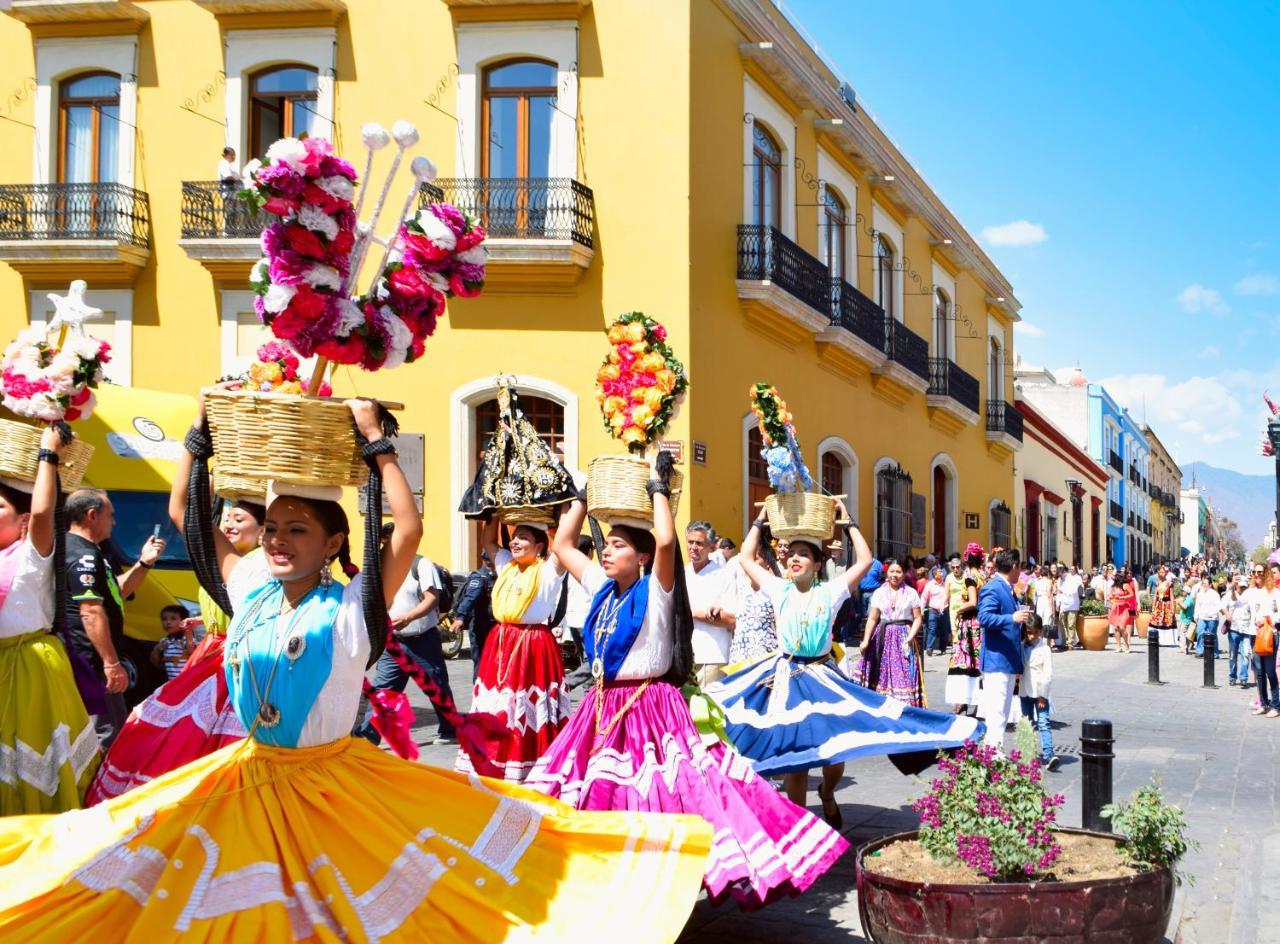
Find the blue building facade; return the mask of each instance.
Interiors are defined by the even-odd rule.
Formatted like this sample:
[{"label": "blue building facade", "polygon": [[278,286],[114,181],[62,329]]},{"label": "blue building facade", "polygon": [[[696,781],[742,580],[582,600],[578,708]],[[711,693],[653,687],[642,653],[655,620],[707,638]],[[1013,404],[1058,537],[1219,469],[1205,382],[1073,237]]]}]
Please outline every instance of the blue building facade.
[{"label": "blue building facade", "polygon": [[[1145,508],[1140,519],[1136,512],[1140,495],[1146,495],[1144,487],[1147,449],[1143,435],[1137,425],[1101,385],[1088,384],[1088,440],[1091,457],[1108,470],[1109,477],[1105,519],[1106,545],[1103,556],[1118,567],[1126,565],[1139,566],[1142,562],[1136,536],[1148,514]],[[1130,470],[1140,466],[1142,475],[1131,475]]]}]

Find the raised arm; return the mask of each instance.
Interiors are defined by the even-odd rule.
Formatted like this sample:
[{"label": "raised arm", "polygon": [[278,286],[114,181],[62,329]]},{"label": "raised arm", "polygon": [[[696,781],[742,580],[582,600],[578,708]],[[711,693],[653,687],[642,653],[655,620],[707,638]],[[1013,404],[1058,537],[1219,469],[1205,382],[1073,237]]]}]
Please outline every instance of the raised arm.
[{"label": "raised arm", "polygon": [[[194,457],[185,447],[179,455],[173,484],[170,495],[168,509],[170,520],[179,531],[185,533],[185,521],[191,472],[194,464]],[[230,575],[243,556],[225,536],[215,521],[211,538],[213,542],[218,571],[224,582],[230,579]],[[228,390],[239,389],[242,385],[240,381],[226,381],[200,391],[197,402],[197,412],[192,429],[200,430],[204,428],[206,419],[205,394],[208,390]]]},{"label": "raised arm", "polygon": [[491,563],[497,567],[497,556],[500,550],[499,537],[500,522],[495,514],[483,522],[480,538],[481,547],[486,552]]},{"label": "raised arm", "polygon": [[758,517],[752,524],[744,540],[737,557],[741,567],[758,590],[772,574],[768,569],[757,562],[756,557],[762,537],[763,517]]},{"label": "raised arm", "polygon": [[[869,570],[873,559],[872,553],[869,546],[864,537],[856,526],[850,526],[848,530],[849,536],[853,543],[855,554],[855,560],[844,576],[850,596],[856,592],[859,583]],[[842,514],[847,516],[842,502],[838,502]]]},{"label": "raised arm", "polygon": [[675,574],[675,547],[676,535],[674,519],[668,497],[660,493],[655,493],[653,497],[654,518],[655,558],[653,568],[653,574],[665,592],[669,592],[674,588]]},{"label": "raised arm", "polygon": [[[385,604],[389,607],[399,589],[409,574],[423,534],[423,525],[411,489],[395,455],[390,452],[376,456],[375,460],[382,479],[383,495],[390,508],[394,527],[391,537],[382,553],[381,564]],[[346,400],[361,435],[371,443],[383,437],[378,407],[373,400]]]},{"label": "raised arm", "polygon": [[[41,557],[46,558],[54,551],[54,516],[57,500],[56,463],[48,461],[39,461],[37,465],[35,484],[32,495],[28,534],[33,547]],[[60,457],[64,446],[62,436],[52,425],[41,434],[40,453],[51,452]]]},{"label": "raised arm", "polygon": [[552,552],[561,565],[575,580],[581,581],[591,560],[577,548],[577,543],[587,512],[586,504],[581,498],[575,498],[564,510],[561,514],[552,543]]}]

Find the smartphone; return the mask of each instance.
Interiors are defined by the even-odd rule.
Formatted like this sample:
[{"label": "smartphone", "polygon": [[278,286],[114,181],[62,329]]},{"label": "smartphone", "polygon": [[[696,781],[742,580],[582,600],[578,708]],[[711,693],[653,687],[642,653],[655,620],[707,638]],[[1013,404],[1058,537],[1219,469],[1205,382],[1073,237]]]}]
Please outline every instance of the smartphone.
[{"label": "smartphone", "polygon": [[162,525],[157,523],[153,527],[152,534],[152,538],[159,539],[162,531]]}]

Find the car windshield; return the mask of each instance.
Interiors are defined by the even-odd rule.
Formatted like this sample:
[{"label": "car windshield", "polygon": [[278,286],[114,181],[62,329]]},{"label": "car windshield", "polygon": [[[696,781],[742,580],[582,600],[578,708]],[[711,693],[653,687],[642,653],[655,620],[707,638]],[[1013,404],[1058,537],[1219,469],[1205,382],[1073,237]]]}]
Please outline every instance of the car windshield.
[{"label": "car windshield", "polygon": [[168,516],[168,493],[159,492],[122,491],[110,490],[108,494],[114,507],[116,521],[110,541],[115,556],[128,565],[138,560],[143,545],[157,524],[161,526],[160,536],[168,543],[156,566],[162,569],[189,569],[190,565],[187,548],[179,530],[173,526]]}]

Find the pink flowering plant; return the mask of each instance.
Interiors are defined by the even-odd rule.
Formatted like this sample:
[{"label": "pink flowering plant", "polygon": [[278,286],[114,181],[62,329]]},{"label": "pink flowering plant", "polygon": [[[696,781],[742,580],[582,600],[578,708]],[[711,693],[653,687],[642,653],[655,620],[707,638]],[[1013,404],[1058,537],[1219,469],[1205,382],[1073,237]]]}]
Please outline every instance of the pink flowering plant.
[{"label": "pink flowering plant", "polygon": [[1063,802],[1062,794],[1048,795],[1043,788],[1040,760],[1023,761],[1019,751],[1012,751],[1007,758],[1000,757],[994,749],[967,742],[952,758],[942,754],[937,765],[941,775],[932,781],[929,791],[913,804],[921,820],[919,842],[937,861],[963,863],[993,881],[1024,881],[1049,871],[1063,851],[1053,835],[1057,811]]},{"label": "pink flowering plant", "polygon": [[321,137],[282,139],[270,146],[264,166],[249,165],[245,195],[251,205],[279,218],[264,229],[262,239],[263,258],[253,267],[250,282],[257,295],[255,309],[260,320],[302,357],[316,356],[370,370],[396,367],[420,357],[449,296],[472,297],[480,293],[485,279],[485,232],[476,219],[447,204],[431,204],[403,223],[393,238],[385,264],[366,295],[352,298],[347,290],[360,264],[360,238],[353,200],[358,177],[352,165],[333,154],[332,145]]},{"label": "pink flowering plant", "polygon": [[96,403],[94,390],[102,379],[104,365],[110,361],[110,344],[76,330],[68,333],[59,348],[50,342],[42,328],[33,327],[25,330],[5,349],[0,366],[0,388],[3,394],[3,406],[18,415],[46,422],[73,421],[91,416]]}]

